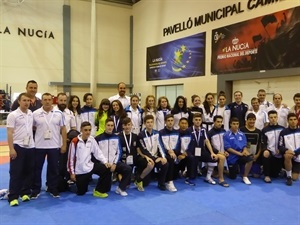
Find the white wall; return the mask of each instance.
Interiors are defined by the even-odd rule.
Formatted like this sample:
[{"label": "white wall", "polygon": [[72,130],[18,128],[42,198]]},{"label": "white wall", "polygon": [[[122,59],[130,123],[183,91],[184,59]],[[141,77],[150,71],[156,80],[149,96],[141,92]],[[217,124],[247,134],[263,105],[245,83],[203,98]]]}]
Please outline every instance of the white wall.
[{"label": "white wall", "polygon": [[[211,30],[220,27],[246,20],[274,12],[300,5],[300,0],[293,0],[283,1],[249,11],[247,9],[247,1],[217,0],[184,0],[143,0],[133,6],[134,24],[134,92],[142,92],[144,97],[148,94],[154,93],[154,86],[158,85],[177,84],[184,84],[184,94],[189,100],[191,95],[198,94],[203,97],[208,92],[216,93],[217,89],[216,85],[217,77],[211,75],[210,68],[211,46]],[[146,81],[146,48],[152,46],[193,35],[202,32],[206,32],[206,63],[205,76],[201,77],[155,81]],[[234,4],[239,2],[242,2],[242,9],[246,10],[241,14],[237,14],[190,29],[164,37],[162,32],[164,28],[186,21],[191,17],[193,19],[196,17],[223,7]],[[255,88],[255,93],[258,91]]]},{"label": "white wall", "polygon": [[294,105],[293,97],[295,93],[300,93],[300,76],[290,76],[292,77],[287,77],[267,79],[255,79],[251,80],[233,81],[233,92],[240,90],[243,92],[243,101],[250,105],[252,97],[257,97],[257,92],[260,88],[266,90],[267,94],[267,100],[272,102],[273,94],[280,93],[283,97],[283,103],[287,104],[290,107]]},{"label": "white wall", "polygon": [[[0,89],[5,89],[6,84],[12,87],[12,92],[23,92],[27,81],[33,79],[37,81],[39,85],[39,92],[49,92],[54,95],[63,90],[62,86],[48,86],[49,82],[63,82],[63,12],[63,0],[25,0],[24,3],[18,6],[12,6],[0,1],[0,31],[4,31],[4,27],[9,26],[12,35],[4,34],[0,34]],[[132,7],[105,3],[99,3],[96,7],[97,20],[96,57],[97,62],[96,71],[96,82],[101,83],[115,84],[121,81],[129,83],[129,40],[130,18],[132,11]],[[71,12],[71,82],[86,83],[90,83],[91,40],[90,36],[91,28],[91,5],[90,1],[70,0]],[[17,27],[25,27],[46,30],[50,30],[54,33],[55,39],[40,39],[36,37],[23,37],[16,34]],[[96,107],[103,98],[116,94],[117,88],[98,88],[95,105]],[[90,92],[90,88],[74,87],[71,94],[77,94],[81,99],[85,92]]]},{"label": "white wall", "polygon": [[[129,84],[129,58],[130,50],[129,46],[130,32],[129,34],[130,25],[131,7],[112,4],[106,4],[97,4],[97,17],[96,21],[97,25],[97,51],[96,58],[97,62],[96,71],[96,82],[101,83],[116,84],[122,81]],[[71,66],[72,82],[90,82],[90,48],[91,16],[91,3],[83,1],[71,1],[71,43],[72,59]],[[117,88],[99,88],[98,87],[95,106],[99,104],[102,98],[117,94]],[[76,94],[79,96],[83,96],[85,92],[89,92],[89,88],[72,88],[72,94]]]},{"label": "white wall", "polygon": [[[8,4],[4,1],[0,1],[0,28],[2,32],[0,35],[0,79],[1,83],[0,88],[5,89],[6,84],[12,87],[12,92],[23,92],[27,81],[33,79],[39,83],[39,91],[46,92],[56,92],[56,87],[48,87],[49,80],[62,81],[63,68],[62,51],[62,10],[63,0],[58,0],[46,1],[26,0],[23,4],[14,6],[15,5]],[[40,38],[35,35],[31,37],[27,35],[18,34],[18,28],[25,29],[42,30],[44,35],[47,30],[46,38]],[[54,39],[48,35],[53,32]],[[5,32],[6,27],[9,29],[10,33]]]}]

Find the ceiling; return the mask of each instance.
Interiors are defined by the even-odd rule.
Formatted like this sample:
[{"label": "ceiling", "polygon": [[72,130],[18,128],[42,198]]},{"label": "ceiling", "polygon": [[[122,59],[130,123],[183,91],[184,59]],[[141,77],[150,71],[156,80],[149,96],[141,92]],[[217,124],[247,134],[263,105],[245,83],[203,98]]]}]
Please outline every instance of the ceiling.
[{"label": "ceiling", "polygon": [[[96,0],[96,2],[107,2],[114,3],[118,4],[131,6],[140,1],[142,0]],[[85,1],[91,1],[89,0],[82,0]]]}]

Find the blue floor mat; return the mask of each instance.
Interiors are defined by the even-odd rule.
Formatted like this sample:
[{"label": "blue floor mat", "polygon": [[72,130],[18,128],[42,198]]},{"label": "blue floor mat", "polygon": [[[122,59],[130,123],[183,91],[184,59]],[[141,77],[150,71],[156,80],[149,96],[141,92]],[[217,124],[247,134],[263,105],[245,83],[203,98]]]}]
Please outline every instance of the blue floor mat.
[{"label": "blue floor mat", "polygon": [[[155,181],[146,187],[144,192],[139,192],[131,185],[127,197],[122,197],[114,192],[116,185],[114,185],[107,199],[99,199],[92,196],[92,191],[96,182],[95,176],[87,194],[81,197],[69,192],[61,193],[61,199],[54,199],[44,190],[38,199],[26,203],[20,202],[20,206],[10,208],[7,201],[0,201],[0,224],[18,224],[22,225],[43,224],[63,225],[68,224],[76,225],[83,224],[107,224],[114,225],[121,224],[178,225],[218,224],[238,225],[245,224],[266,225],[270,224],[275,225],[287,224],[292,225],[300,225],[300,181],[294,182],[293,186],[286,186],[283,179],[275,179],[272,184],[265,184],[262,179],[251,179],[252,185],[248,186],[242,183],[241,178],[234,180],[227,180],[230,185],[229,189],[217,185],[213,185],[203,182],[203,178],[199,177],[196,182],[197,186],[193,187],[184,184],[183,178],[174,182],[178,190],[178,193],[163,192],[157,189]],[[8,188],[8,164],[0,165],[0,188]],[[45,171],[42,176],[45,177]]]}]

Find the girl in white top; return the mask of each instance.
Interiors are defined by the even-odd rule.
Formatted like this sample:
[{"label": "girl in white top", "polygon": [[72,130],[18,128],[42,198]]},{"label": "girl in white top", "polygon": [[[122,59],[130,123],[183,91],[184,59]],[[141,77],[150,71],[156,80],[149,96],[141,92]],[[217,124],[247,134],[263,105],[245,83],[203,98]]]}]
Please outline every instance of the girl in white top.
[{"label": "girl in white top", "polygon": [[188,111],[187,107],[187,103],[186,98],[182,96],[178,96],[176,99],[173,109],[171,110],[171,114],[175,115],[174,116],[174,129],[179,129],[179,122],[182,117],[189,119],[191,117],[191,113]]},{"label": "girl in white top", "polygon": [[216,115],[219,115],[223,117],[223,126],[226,131],[229,130],[229,123],[230,115],[230,111],[226,104],[226,97],[225,92],[221,91],[220,90],[218,97],[218,103],[216,107]]},{"label": "girl in white top", "polygon": [[208,132],[213,126],[213,118],[216,114],[217,116],[217,109],[215,105],[214,106],[215,101],[214,96],[212,93],[207,93],[205,96],[205,100],[203,103],[203,120],[202,125]]},{"label": "girl in white top", "polygon": [[162,129],[164,129],[165,125],[165,116],[171,113],[171,108],[167,97],[163,96],[161,96],[158,100],[157,110],[156,117],[156,126],[158,131]]},{"label": "girl in white top", "polygon": [[74,95],[71,95],[68,104],[68,109],[72,112],[73,112],[75,119],[76,126],[76,130],[80,132],[81,120],[80,113],[81,115],[81,109],[80,100],[78,96]]},{"label": "girl in white top", "polygon": [[132,95],[130,99],[130,104],[129,106],[125,108],[126,114],[127,112],[127,118],[128,116],[131,120],[132,124],[132,132],[138,135],[140,133],[142,125],[142,115],[143,111],[142,110],[139,106],[139,97],[136,95]]},{"label": "girl in white top", "polygon": [[[147,115],[152,115],[154,117],[154,121],[156,121],[156,111],[157,111],[155,106],[156,102],[155,97],[153,95],[149,95],[147,97],[146,96],[145,105],[143,109],[143,114],[142,118],[145,119],[143,118]],[[156,123],[154,123],[153,129],[157,130]],[[143,125],[143,130],[145,127],[143,123]]]}]

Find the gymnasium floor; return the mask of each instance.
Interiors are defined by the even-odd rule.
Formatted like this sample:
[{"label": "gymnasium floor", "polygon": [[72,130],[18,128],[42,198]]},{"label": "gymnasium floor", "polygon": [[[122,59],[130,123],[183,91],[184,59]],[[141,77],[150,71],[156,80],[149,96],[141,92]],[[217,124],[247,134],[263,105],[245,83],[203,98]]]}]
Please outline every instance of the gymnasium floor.
[{"label": "gymnasium floor", "polygon": [[[107,224],[114,225],[137,224],[162,225],[207,224],[211,225],[216,224],[240,225],[244,224],[269,225],[267,224],[280,225],[286,224],[295,225],[300,225],[300,181],[295,182],[291,187],[286,186],[283,179],[273,180],[273,184],[266,184],[260,179],[250,178],[253,184],[249,186],[242,183],[241,177],[234,181],[227,179],[231,186],[227,189],[217,185],[213,186],[204,182],[202,177],[198,177],[196,187],[191,187],[185,184],[183,178],[175,181],[178,193],[163,192],[158,190],[155,183],[151,183],[144,192],[139,192],[131,185],[127,197],[122,197],[114,193],[116,185],[114,185],[107,199],[99,199],[92,196],[93,183],[85,196],[80,197],[69,192],[61,193],[61,199],[54,199],[43,191],[39,199],[24,203],[20,202],[19,207],[9,207],[8,202],[4,200],[0,201],[0,225],[13,224],[27,225],[37,224],[41,225],[90,224]],[[8,188],[9,173],[8,152],[5,128],[0,128],[0,189]],[[45,181],[45,170],[43,176],[43,184]]]}]

